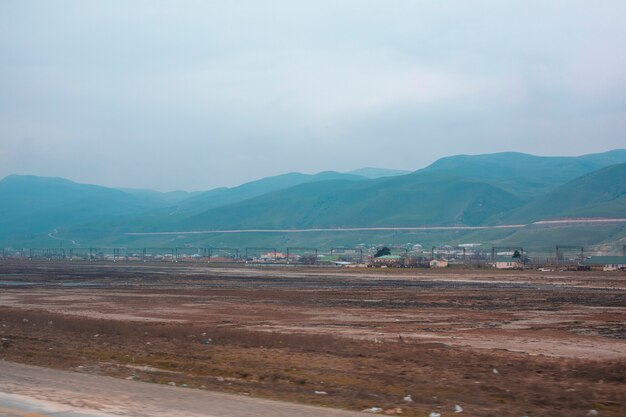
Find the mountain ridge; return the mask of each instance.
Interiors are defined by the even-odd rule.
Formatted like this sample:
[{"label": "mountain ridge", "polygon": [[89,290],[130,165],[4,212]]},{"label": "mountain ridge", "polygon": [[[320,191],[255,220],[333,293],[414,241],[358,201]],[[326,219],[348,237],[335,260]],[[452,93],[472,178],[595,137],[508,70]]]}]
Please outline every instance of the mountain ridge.
[{"label": "mountain ridge", "polygon": [[477,226],[526,222],[568,215],[617,216],[626,217],[626,202],[621,188],[612,191],[611,187],[626,183],[623,173],[626,162],[626,149],[572,157],[540,157],[519,153],[503,153],[480,155],[460,155],[443,158],[422,169],[398,175],[369,178],[353,174],[328,171],[315,174],[290,173],[260,179],[232,187],[192,193],[183,192],[161,193],[150,190],[124,190],[73,182],[62,178],[10,175],[0,181],[0,242],[27,241],[40,238],[55,230],[62,236],[87,242],[107,241],[130,232],[161,232],[174,230],[275,229],[417,226]]}]

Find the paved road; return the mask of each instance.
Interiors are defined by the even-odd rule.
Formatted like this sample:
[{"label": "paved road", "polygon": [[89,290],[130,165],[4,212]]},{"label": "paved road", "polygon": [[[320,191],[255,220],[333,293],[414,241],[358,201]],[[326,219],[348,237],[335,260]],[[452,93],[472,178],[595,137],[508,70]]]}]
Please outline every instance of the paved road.
[{"label": "paved road", "polygon": [[297,233],[320,232],[344,232],[367,231],[430,231],[447,230],[451,231],[458,230],[486,230],[509,229],[519,229],[531,226],[549,226],[557,224],[561,226],[578,226],[582,224],[596,224],[619,223],[626,222],[626,218],[588,218],[582,219],[543,220],[527,224],[516,224],[477,226],[423,226],[407,227],[403,226],[391,227],[363,227],[329,228],[289,229],[242,229],[208,230],[168,231],[162,232],[129,232],[124,234],[134,236],[168,235],[195,234],[213,234],[236,233]]},{"label": "paved road", "polygon": [[47,417],[51,416],[70,417],[114,417],[110,414],[96,413],[82,411],[73,407],[65,406],[58,404],[38,400],[25,396],[13,394],[8,394],[0,392],[0,417]]},{"label": "paved road", "polygon": [[214,392],[123,380],[109,377],[55,370],[0,361],[0,417],[103,417],[124,416],[131,417],[292,417],[350,417],[363,416],[362,413],[315,407]]}]

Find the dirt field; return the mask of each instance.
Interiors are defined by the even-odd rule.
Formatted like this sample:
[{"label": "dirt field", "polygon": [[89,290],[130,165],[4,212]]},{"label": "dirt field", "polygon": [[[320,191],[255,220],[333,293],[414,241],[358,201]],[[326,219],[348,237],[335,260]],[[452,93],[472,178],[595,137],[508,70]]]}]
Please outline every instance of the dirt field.
[{"label": "dirt field", "polygon": [[593,409],[601,416],[626,416],[626,277],[623,273],[559,272],[548,273],[451,270],[446,271],[265,268],[222,268],[197,265],[49,263],[0,263],[0,358],[17,362],[146,381],[220,391],[357,410],[379,407],[385,415],[424,416],[434,411],[446,416],[454,414],[457,404],[467,416],[586,416]]},{"label": "dirt field", "polygon": [[320,407],[219,392],[158,384],[151,384],[142,382],[40,367],[5,361],[0,361],[0,417],[7,417],[257,417],[261,416],[284,417],[362,417],[361,413],[324,407]]}]

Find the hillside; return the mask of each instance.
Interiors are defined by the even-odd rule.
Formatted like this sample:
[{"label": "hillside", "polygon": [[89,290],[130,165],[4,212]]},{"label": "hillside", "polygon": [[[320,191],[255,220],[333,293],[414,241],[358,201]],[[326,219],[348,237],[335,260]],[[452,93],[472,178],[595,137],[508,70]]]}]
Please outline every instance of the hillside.
[{"label": "hillside", "polygon": [[550,219],[566,217],[609,217],[622,218],[626,217],[626,164],[622,163],[610,166],[590,173],[565,184],[543,196],[539,197],[510,215],[507,219],[514,222],[519,221],[530,222],[543,219]]},{"label": "hillside", "polygon": [[11,175],[0,181],[0,237],[5,239],[26,237],[49,233],[56,229],[70,227],[74,228],[82,223],[115,219],[144,212],[155,207],[151,202],[136,196],[114,189],[92,185],[78,184],[66,179]]},{"label": "hillside", "polygon": [[348,174],[352,174],[361,176],[367,178],[372,179],[395,176],[404,175],[411,173],[411,171],[390,169],[379,168],[371,167],[366,167],[347,172]]},{"label": "hillside", "polygon": [[[189,197],[181,199],[175,203],[163,204],[164,198],[163,193],[144,191],[135,194],[147,199],[154,204],[155,208],[115,219],[111,221],[107,219],[82,225],[83,235],[87,232],[91,236],[103,236],[103,231],[117,234],[121,234],[131,231],[158,231],[178,229],[189,218],[211,209],[245,201],[252,198],[296,185],[340,178],[349,182],[365,180],[365,178],[355,175],[329,171],[313,174],[291,173],[259,179],[231,188],[224,187],[202,192],[188,193]],[[156,200],[154,194],[159,194]]]},{"label": "hillside", "polygon": [[239,202],[265,194],[303,184],[321,181],[339,179],[353,181],[357,181],[366,179],[360,175],[341,173],[333,171],[326,171],[315,174],[291,173],[268,177],[242,184],[242,185],[230,188],[223,187],[201,193],[179,203],[176,212],[177,217],[200,213],[209,209]]},{"label": "hillside", "polygon": [[177,204],[192,197],[197,196],[203,192],[172,191],[168,192],[161,192],[149,189],[120,188],[120,191],[136,196],[149,201],[155,205],[171,206],[172,205]]},{"label": "hillside", "polygon": [[626,150],[621,149],[602,153],[585,155],[574,157],[546,157],[512,152],[478,155],[460,155],[442,158],[418,172],[454,172],[460,175],[478,180],[493,181],[522,198],[527,199],[541,195],[571,180],[610,165],[621,163],[626,163]]},{"label": "hillside", "polygon": [[[238,229],[277,229],[418,226],[474,226],[532,222],[539,219],[582,216],[605,217],[625,217],[626,151],[619,150],[606,153],[576,157],[540,157],[516,153],[449,157],[438,161],[426,168],[409,174],[368,179],[361,176],[330,171],[313,175],[294,173],[265,178],[238,186],[197,193],[161,193],[149,190],[121,190],[75,183],[63,179],[26,176],[9,176],[0,182],[0,238],[4,243],[38,241],[52,232],[54,236],[68,241],[117,243],[128,242],[127,232],[157,232]],[[486,232],[474,237],[495,238]],[[622,163],[604,167],[616,160]],[[498,240],[505,237],[498,232]]]},{"label": "hillside", "polygon": [[[411,174],[356,182],[328,181],[302,185],[201,213],[179,223],[177,230],[263,228],[349,227],[439,225],[479,225],[501,223],[514,211],[568,181],[617,160],[626,159],[626,151],[619,150],[606,153],[576,157],[540,157],[518,153],[506,153],[471,156],[458,156],[441,159],[430,166]],[[604,213],[603,207],[597,207],[596,213]]]},{"label": "hillside", "polygon": [[249,228],[286,228],[378,226],[443,225],[457,224],[476,225],[499,213],[521,206],[524,202],[512,194],[490,184],[438,173],[419,173],[404,176],[357,182],[343,181],[326,181],[302,185],[262,196],[239,203],[210,210],[187,220],[180,225],[184,230],[222,228],[228,229]]}]

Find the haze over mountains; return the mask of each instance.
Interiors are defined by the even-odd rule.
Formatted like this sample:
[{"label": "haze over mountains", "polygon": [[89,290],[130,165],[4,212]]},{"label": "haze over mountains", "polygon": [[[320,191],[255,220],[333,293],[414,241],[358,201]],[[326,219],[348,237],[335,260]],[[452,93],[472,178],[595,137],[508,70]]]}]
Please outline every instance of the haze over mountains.
[{"label": "haze over mountains", "polygon": [[626,150],[615,150],[610,152],[572,157],[541,157],[518,153],[503,153],[471,156],[463,155],[444,158],[423,169],[412,172],[366,168],[348,173],[322,172],[314,175],[294,173],[265,178],[238,186],[191,193],[183,192],[161,193],[149,190],[123,190],[75,183],[64,179],[27,176],[9,176],[0,181],[0,240],[5,246],[59,239],[87,244],[113,240],[130,232],[157,232],[244,229],[296,229],[319,228],[444,226],[477,226],[532,222],[545,219],[580,217],[626,218]]}]

